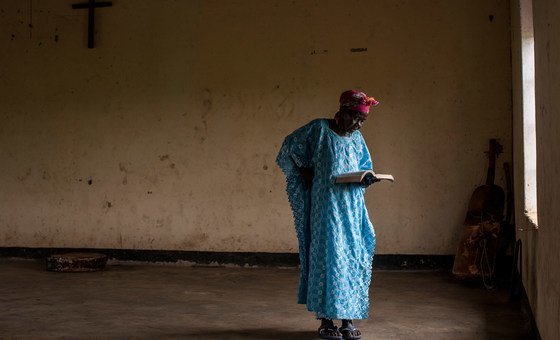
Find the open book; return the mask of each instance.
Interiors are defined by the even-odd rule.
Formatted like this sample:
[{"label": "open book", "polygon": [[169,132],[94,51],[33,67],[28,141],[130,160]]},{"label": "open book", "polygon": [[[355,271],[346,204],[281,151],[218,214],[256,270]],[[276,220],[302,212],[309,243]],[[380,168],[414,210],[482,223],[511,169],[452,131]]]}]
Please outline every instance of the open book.
[{"label": "open book", "polygon": [[361,183],[367,176],[371,176],[379,180],[388,180],[394,183],[394,177],[389,174],[377,174],[372,171],[374,170],[364,170],[366,171],[361,171],[343,174],[336,177],[335,183],[339,184],[342,183]]}]

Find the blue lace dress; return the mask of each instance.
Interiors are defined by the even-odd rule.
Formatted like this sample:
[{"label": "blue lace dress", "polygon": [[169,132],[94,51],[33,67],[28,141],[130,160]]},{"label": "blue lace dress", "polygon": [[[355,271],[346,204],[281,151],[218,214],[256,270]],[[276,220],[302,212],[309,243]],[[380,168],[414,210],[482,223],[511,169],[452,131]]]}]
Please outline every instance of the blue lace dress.
[{"label": "blue lace dress", "polygon": [[[368,295],[371,276],[373,254],[375,245],[375,233],[368,216],[364,199],[364,189],[358,184],[333,184],[337,175],[349,172],[372,169],[371,157],[360,131],[353,132],[349,137],[342,137],[329,128],[328,119],[317,119],[296,130],[285,139],[276,160],[286,177],[288,198],[293,212],[299,245],[300,265],[300,283],[298,295],[298,303],[307,305],[308,310],[316,313],[317,318],[342,319],[364,319],[368,317],[369,305]],[[305,188],[298,166],[313,168],[314,176],[311,188]]]}]

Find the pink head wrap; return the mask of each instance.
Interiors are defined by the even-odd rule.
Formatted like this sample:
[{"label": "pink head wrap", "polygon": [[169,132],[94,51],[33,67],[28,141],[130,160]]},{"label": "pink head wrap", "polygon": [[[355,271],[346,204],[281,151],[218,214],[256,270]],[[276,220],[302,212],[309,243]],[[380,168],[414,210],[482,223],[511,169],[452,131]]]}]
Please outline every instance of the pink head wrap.
[{"label": "pink head wrap", "polygon": [[368,97],[365,93],[355,90],[349,90],[342,93],[340,97],[340,109],[345,108],[353,111],[357,111],[363,114],[368,115],[371,106],[376,106],[380,103],[372,97]]}]

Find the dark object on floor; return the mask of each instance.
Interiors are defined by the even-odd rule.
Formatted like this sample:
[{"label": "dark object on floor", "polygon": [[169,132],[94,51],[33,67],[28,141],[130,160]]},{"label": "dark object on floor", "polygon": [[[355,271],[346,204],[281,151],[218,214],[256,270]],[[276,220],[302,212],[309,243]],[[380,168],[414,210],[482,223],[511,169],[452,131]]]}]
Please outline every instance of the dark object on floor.
[{"label": "dark object on floor", "polygon": [[487,288],[491,288],[494,274],[496,254],[504,210],[505,195],[502,188],[494,184],[495,172],[495,160],[497,155],[502,152],[502,146],[494,139],[490,139],[489,146],[489,163],[486,184],[476,188],[471,197],[465,221],[452,272],[457,277],[464,279],[472,279],[481,278]]},{"label": "dark object on floor", "polygon": [[105,268],[107,260],[107,256],[103,254],[93,253],[69,253],[65,254],[55,254],[47,257],[46,262],[47,271],[66,272],[89,272],[102,270]]}]

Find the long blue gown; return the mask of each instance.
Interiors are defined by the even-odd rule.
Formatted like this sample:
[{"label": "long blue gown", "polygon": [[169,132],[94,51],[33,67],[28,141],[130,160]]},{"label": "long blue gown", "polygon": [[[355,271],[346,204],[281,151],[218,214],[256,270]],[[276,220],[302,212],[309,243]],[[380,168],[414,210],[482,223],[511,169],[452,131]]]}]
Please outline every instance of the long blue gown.
[{"label": "long blue gown", "polygon": [[[371,157],[361,133],[357,130],[348,137],[340,136],[330,129],[327,119],[315,119],[286,137],[276,160],[286,177],[288,198],[293,212],[299,245],[300,265],[300,283],[298,295],[298,303],[307,305],[308,310],[316,313],[317,318],[340,319],[364,319],[368,317],[369,305],[368,295],[371,278],[372,262],[375,244],[375,232],[368,216],[364,199],[364,189],[358,184],[334,184],[335,177],[340,174],[362,170],[372,169]],[[305,186],[298,167],[314,168],[314,178],[310,189]]]}]

